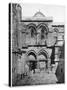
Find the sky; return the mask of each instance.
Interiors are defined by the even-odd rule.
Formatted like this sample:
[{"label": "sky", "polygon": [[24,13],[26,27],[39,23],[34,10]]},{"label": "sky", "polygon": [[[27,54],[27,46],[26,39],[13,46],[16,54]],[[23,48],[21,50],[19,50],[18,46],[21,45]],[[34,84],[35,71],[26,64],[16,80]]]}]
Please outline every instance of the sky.
[{"label": "sky", "polygon": [[25,17],[32,17],[35,13],[39,11],[43,13],[46,17],[53,17],[53,21],[56,22],[60,22],[64,23],[65,21],[65,7],[63,6],[52,5],[38,4],[34,4],[30,3],[32,4],[28,3],[23,3],[22,5],[21,3],[22,11],[22,18]]}]

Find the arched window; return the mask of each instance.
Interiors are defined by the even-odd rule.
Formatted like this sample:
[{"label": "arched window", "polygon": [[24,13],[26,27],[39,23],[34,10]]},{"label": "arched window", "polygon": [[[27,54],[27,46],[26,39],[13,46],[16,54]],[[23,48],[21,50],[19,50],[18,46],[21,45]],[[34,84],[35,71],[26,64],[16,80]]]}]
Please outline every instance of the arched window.
[{"label": "arched window", "polygon": [[45,39],[45,37],[47,34],[47,30],[45,26],[41,26],[41,39]]},{"label": "arched window", "polygon": [[44,28],[42,28],[41,33],[41,39],[44,39],[45,37],[44,33],[45,34],[44,32]]},{"label": "arched window", "polygon": [[32,38],[35,37],[36,33],[36,31],[34,27],[29,28],[31,29],[31,36]]},{"label": "arched window", "polygon": [[28,30],[29,28],[30,32],[32,38],[35,37],[37,32],[36,31],[36,25],[32,23],[28,25]]}]

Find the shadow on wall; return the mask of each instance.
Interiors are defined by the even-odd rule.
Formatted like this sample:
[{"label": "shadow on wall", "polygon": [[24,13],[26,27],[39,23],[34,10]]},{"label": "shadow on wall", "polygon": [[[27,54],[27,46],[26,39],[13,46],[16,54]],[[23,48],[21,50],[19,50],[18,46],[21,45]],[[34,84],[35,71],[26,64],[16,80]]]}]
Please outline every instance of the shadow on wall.
[{"label": "shadow on wall", "polygon": [[61,52],[59,56],[60,60],[56,71],[56,74],[58,81],[57,83],[64,83],[65,81],[65,69],[64,65],[65,67],[64,55],[64,44],[60,49]]},{"label": "shadow on wall", "polygon": [[64,62],[62,61],[63,62],[59,62],[57,69],[55,74],[56,74],[58,81],[57,83],[64,83],[65,82],[65,78],[64,69]]}]

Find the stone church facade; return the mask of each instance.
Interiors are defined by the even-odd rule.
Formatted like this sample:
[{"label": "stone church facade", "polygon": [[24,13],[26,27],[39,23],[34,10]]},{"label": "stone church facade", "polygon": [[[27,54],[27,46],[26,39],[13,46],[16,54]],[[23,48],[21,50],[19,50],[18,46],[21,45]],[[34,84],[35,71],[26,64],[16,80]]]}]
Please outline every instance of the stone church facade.
[{"label": "stone church facade", "polygon": [[[64,63],[63,65],[64,61],[64,25],[60,23],[61,24],[56,23],[56,25],[53,21],[53,17],[47,17],[40,11],[36,12],[33,17],[30,17],[22,18],[22,11],[21,13],[22,9],[21,6],[17,4],[13,4],[12,9],[12,71],[13,79],[15,78],[17,74],[22,74],[26,72],[26,65],[28,65],[29,70],[29,74],[33,69],[33,73],[35,73],[43,71],[51,72],[55,74],[58,67],[58,65],[60,65],[60,69],[59,70],[60,74],[58,75],[62,74],[63,71],[64,74]],[[62,72],[61,71],[62,68]]]}]

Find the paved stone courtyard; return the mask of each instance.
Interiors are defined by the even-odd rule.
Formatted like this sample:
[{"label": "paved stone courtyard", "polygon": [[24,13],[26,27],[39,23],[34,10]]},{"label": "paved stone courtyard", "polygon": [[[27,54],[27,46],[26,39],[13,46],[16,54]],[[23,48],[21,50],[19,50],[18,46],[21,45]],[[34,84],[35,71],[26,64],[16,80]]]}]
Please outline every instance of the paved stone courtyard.
[{"label": "paved stone courtyard", "polygon": [[51,73],[46,73],[43,71],[42,71],[39,73],[32,74],[31,72],[30,76],[26,76],[26,77],[18,81],[17,81],[16,85],[18,86],[19,85],[35,85],[48,84],[54,84],[58,81],[56,75],[54,73],[50,72]]}]

